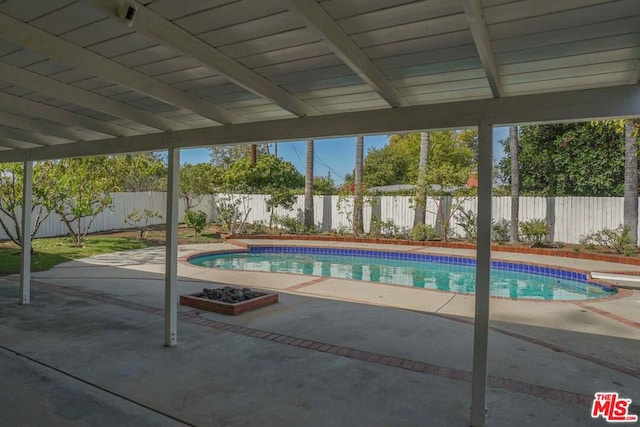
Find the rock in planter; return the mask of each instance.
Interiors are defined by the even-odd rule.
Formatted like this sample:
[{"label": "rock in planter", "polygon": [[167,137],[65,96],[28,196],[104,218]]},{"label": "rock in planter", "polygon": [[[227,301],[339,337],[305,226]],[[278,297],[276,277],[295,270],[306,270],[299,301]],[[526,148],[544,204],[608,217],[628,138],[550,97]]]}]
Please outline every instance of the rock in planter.
[{"label": "rock in planter", "polygon": [[180,304],[228,315],[235,315],[278,302],[278,294],[256,292],[248,288],[241,289],[227,286],[222,288],[205,288],[200,292],[189,295],[182,295],[180,298]]}]

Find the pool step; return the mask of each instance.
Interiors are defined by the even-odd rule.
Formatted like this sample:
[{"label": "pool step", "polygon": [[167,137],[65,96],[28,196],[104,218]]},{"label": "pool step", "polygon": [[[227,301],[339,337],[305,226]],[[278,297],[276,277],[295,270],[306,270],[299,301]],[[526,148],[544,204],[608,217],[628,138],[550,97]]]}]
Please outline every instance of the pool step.
[{"label": "pool step", "polygon": [[625,287],[630,288],[636,289],[640,289],[640,276],[637,275],[623,274],[604,272],[591,272],[591,278],[596,279],[608,280],[618,282]]}]

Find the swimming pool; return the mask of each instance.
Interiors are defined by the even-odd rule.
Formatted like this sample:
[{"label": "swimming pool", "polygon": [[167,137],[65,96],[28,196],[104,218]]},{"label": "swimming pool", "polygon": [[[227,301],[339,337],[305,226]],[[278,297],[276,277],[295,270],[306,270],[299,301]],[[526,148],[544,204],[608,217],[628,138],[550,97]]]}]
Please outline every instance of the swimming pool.
[{"label": "swimming pool", "polygon": [[[475,259],[411,253],[370,251],[365,250],[305,247],[252,247],[247,251],[221,252],[194,256],[189,259],[190,264],[206,267],[226,269],[300,274],[376,282],[453,292],[473,294],[475,290]],[[615,289],[600,284],[589,282],[586,275],[582,273],[532,265],[493,261],[491,275],[491,296],[517,299],[554,300],[581,300],[606,297],[616,293]]]}]

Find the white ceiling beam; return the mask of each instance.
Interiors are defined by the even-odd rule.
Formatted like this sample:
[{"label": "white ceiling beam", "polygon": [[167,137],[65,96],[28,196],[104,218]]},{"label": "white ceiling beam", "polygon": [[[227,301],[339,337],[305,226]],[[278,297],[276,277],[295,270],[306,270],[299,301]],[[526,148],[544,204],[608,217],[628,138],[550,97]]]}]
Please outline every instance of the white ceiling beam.
[{"label": "white ceiling beam", "polygon": [[42,146],[56,145],[70,143],[72,140],[38,134],[10,127],[0,125],[0,137],[10,138],[11,139],[30,143]]},{"label": "white ceiling beam", "polygon": [[171,148],[184,148],[234,144],[313,139],[368,134],[379,134],[434,129],[459,129],[477,126],[482,119],[495,126],[507,126],[517,124],[550,123],[634,117],[640,116],[640,85],[629,85],[605,88],[477,100],[425,106],[418,106],[337,114],[204,128],[79,143],[73,143],[48,147],[0,152],[0,162],[9,162],[124,153],[156,151]]},{"label": "white ceiling beam", "polygon": [[636,66],[633,72],[632,73],[628,83],[631,84],[636,84],[640,83],[640,60],[638,60],[636,64]]},{"label": "white ceiling beam", "polygon": [[0,108],[11,111],[33,115],[52,121],[82,128],[107,135],[118,137],[122,137],[138,135],[142,132],[118,125],[106,122],[76,113],[59,108],[50,106],[39,102],[2,92],[0,92]]},{"label": "white ceiling beam", "polygon": [[44,122],[31,118],[17,115],[6,112],[0,111],[0,124],[11,127],[33,132],[38,134],[54,136],[74,141],[100,139],[98,134],[93,134],[77,130],[72,128]]},{"label": "white ceiling beam", "polygon": [[479,0],[461,0],[470,28],[476,48],[483,66],[494,97],[500,97],[503,93],[498,68],[484,16],[482,6]]},{"label": "white ceiling beam", "polygon": [[33,148],[34,147],[39,147],[40,145],[14,139],[0,136],[0,147],[5,147],[5,149],[17,149],[17,150]]},{"label": "white ceiling beam", "polygon": [[3,81],[40,94],[86,107],[143,124],[158,129],[167,131],[182,130],[190,128],[185,124],[150,113],[115,100],[41,75],[15,66],[0,62],[0,75]]},{"label": "white ceiling beam", "polygon": [[318,33],[334,52],[345,63],[364,81],[374,90],[392,107],[408,106],[409,104],[395,87],[346,33],[320,5],[314,0],[288,0],[291,7],[291,11],[305,22],[308,28]]},{"label": "white ceiling beam", "polygon": [[[317,115],[319,111],[294,96],[238,62],[151,10],[139,4],[136,4],[137,10],[133,26],[136,31],[155,39],[165,45],[169,46],[194,58],[221,74],[234,83],[259,96],[268,99],[282,108],[298,116]],[[118,19],[117,11],[121,2],[116,0],[84,0],[99,7],[112,18]]]},{"label": "white ceiling beam", "polygon": [[7,15],[0,13],[0,36],[6,40],[77,68],[115,82],[161,101],[193,112],[222,124],[238,123],[247,122],[245,118],[240,115],[218,107],[185,92],[139,72],[30,25],[26,24]]}]

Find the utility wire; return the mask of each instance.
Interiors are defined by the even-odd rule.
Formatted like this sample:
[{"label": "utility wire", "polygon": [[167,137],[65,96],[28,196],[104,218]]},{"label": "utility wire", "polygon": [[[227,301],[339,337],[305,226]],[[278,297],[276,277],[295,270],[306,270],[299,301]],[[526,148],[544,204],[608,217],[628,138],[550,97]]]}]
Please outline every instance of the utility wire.
[{"label": "utility wire", "polygon": [[305,162],[303,162],[296,148],[295,149],[295,145],[292,144],[290,145],[296,155],[296,156],[300,162],[300,163],[302,166],[302,170],[305,170],[306,164],[305,166]]},{"label": "utility wire", "polygon": [[324,161],[321,159],[319,155],[314,152],[314,156],[329,170],[333,172],[333,173],[344,181],[345,179],[346,178],[337,172],[332,168]]},{"label": "utility wire", "polygon": [[[318,159],[327,169],[333,172],[333,173],[344,181],[346,179],[341,174],[337,172],[332,168],[321,158],[319,156],[314,149],[314,157]],[[298,152],[294,145],[292,144],[291,146],[299,160],[304,165]]]}]

